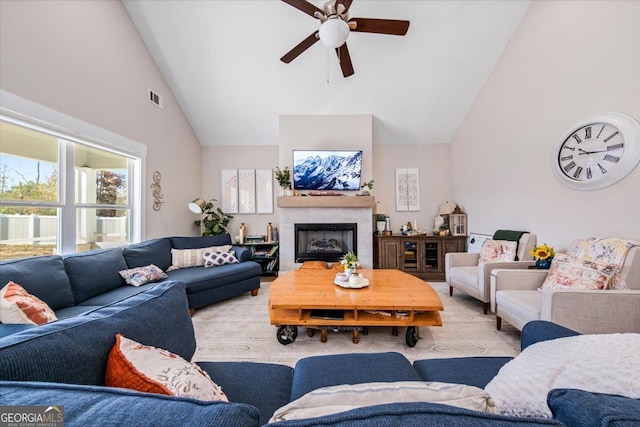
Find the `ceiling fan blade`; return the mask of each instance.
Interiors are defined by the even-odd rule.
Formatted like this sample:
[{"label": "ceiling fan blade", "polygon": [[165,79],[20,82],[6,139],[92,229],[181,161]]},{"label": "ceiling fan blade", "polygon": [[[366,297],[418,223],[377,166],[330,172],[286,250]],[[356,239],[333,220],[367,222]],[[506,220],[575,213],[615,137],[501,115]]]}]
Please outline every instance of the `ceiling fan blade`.
[{"label": "ceiling fan blade", "polygon": [[283,56],[281,59],[282,62],[289,63],[314,44],[319,40],[318,33],[319,32],[315,31]]},{"label": "ceiling fan blade", "polygon": [[337,0],[336,3],[336,10],[338,4],[342,4],[345,8],[344,12],[342,13],[347,13],[351,5],[353,0]]},{"label": "ceiling fan blade", "polygon": [[305,13],[315,18],[316,18],[315,13],[318,12],[324,16],[323,10],[319,8],[305,0],[281,0],[284,2]]},{"label": "ceiling fan blade", "polygon": [[350,76],[354,74],[354,70],[346,42],[343,45],[336,49],[336,53],[337,53],[343,75],[345,78]]},{"label": "ceiling fan blade", "polygon": [[384,34],[397,35],[403,36],[407,33],[410,23],[409,21],[401,20],[377,19],[369,18],[353,18],[349,20],[349,23],[356,21],[357,25],[356,28],[351,30],[357,32],[363,32]]}]

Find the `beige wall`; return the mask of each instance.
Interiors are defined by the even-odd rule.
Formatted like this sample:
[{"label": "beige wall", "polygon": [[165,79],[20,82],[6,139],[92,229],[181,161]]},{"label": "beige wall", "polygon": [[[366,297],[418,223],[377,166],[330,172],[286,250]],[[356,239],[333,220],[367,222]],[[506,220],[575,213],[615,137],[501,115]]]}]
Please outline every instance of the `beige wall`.
[{"label": "beige wall", "polygon": [[[143,226],[147,238],[170,235],[191,235],[198,232],[192,226],[186,204],[200,193],[201,174],[200,165],[200,145],[166,83],[136,31],[120,1],[0,1],[0,89],[146,145],[147,153],[144,193],[146,214]],[[155,169],[162,173],[161,184],[165,202],[159,212],[153,211],[150,185]],[[146,100],[149,87],[164,97],[164,110],[159,109]]]},{"label": "beige wall", "polygon": [[601,190],[577,191],[562,185],[552,174],[552,153],[558,141],[573,124],[601,112],[616,111],[640,119],[640,1],[535,1],[530,8],[451,143],[452,172],[451,177],[452,195],[466,206],[471,231],[491,233],[498,228],[526,229],[538,234],[539,240],[564,250],[573,238],[597,236],[615,236],[640,239],[640,166],[619,183]]}]

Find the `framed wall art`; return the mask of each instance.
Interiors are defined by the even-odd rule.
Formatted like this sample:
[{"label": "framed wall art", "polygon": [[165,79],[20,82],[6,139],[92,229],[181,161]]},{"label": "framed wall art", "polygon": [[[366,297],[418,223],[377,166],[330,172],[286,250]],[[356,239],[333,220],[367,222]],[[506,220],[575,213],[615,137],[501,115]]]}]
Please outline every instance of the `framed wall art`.
[{"label": "framed wall art", "polygon": [[250,213],[273,213],[273,173],[272,169],[223,169],[221,172],[221,209],[226,213],[239,213],[243,214]]},{"label": "framed wall art", "polygon": [[398,168],[396,171],[396,211],[420,211],[419,183],[419,168]]},{"label": "framed wall art", "polygon": [[238,190],[237,169],[221,169],[221,208],[223,212],[232,214],[234,213],[238,213]]}]

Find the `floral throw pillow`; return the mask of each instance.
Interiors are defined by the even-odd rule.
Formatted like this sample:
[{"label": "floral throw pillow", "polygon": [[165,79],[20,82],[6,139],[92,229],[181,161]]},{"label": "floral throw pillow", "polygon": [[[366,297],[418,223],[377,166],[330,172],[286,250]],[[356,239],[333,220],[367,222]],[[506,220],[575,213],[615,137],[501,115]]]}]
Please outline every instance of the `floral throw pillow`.
[{"label": "floral throw pillow", "polygon": [[147,266],[134,268],[132,269],[119,271],[119,273],[128,284],[136,287],[148,283],[155,282],[168,277],[160,268],[153,264]]},{"label": "floral throw pillow", "polygon": [[611,264],[606,264],[578,258],[565,254],[557,254],[553,260],[547,276],[540,289],[579,289],[592,290],[607,289],[613,276],[617,273],[618,266]]},{"label": "floral throw pillow", "polygon": [[480,253],[480,262],[503,261],[514,261],[515,259],[517,247],[517,242],[512,241],[487,239],[483,243]]},{"label": "floral throw pillow", "polygon": [[146,392],[183,397],[188,397],[206,401],[220,401],[229,402],[221,387],[213,382],[207,373],[198,366],[185,360],[177,355],[165,350],[140,344],[117,333],[115,344],[108,357],[105,382],[107,386],[126,388]]},{"label": "floral throw pillow", "polygon": [[30,294],[20,285],[11,281],[0,290],[0,322],[6,324],[23,324],[42,325],[57,320],[55,313],[46,303],[35,296]]},{"label": "floral throw pillow", "polygon": [[239,263],[239,261],[236,257],[234,251],[221,252],[207,252],[203,253],[204,267],[222,266],[220,265]]}]

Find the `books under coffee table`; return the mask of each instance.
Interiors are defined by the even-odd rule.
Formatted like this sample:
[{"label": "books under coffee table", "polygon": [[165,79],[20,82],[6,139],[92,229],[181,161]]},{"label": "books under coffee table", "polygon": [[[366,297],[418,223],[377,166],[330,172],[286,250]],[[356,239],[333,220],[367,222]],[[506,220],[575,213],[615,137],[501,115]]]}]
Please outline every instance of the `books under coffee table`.
[{"label": "books under coffee table", "polygon": [[[360,330],[372,326],[390,326],[395,336],[399,327],[407,327],[406,344],[411,347],[416,345],[419,335],[419,326],[442,326],[440,312],[444,307],[436,291],[426,282],[412,275],[394,269],[357,270],[369,281],[369,286],[356,289],[344,288],[334,284],[336,271],[329,269],[302,269],[290,271],[279,276],[270,286],[269,311],[271,324],[278,326],[276,337],[281,344],[289,344],[295,341],[299,326],[305,326],[311,337],[316,329],[320,330],[322,343],[327,341],[327,329],[351,329],[353,333],[353,342],[358,344]],[[342,312],[342,318],[319,317],[315,315],[320,310],[328,310]]]}]

